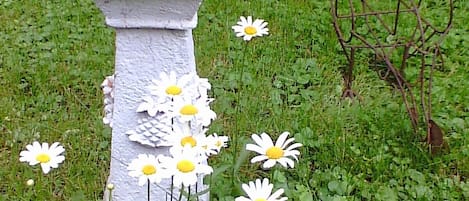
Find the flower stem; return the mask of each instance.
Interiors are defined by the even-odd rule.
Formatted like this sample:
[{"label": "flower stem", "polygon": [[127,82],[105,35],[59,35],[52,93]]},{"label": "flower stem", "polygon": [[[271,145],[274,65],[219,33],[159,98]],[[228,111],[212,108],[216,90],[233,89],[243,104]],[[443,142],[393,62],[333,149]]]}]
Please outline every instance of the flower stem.
[{"label": "flower stem", "polygon": [[[195,187],[195,191],[196,195],[197,195],[198,191],[198,182],[196,182]],[[197,196],[196,197],[196,201],[199,201],[199,196]]]},{"label": "flower stem", "polygon": [[[239,74],[238,84],[238,88],[236,96],[236,118],[237,118],[235,122],[235,131],[232,138],[233,152],[232,157],[233,163],[233,167],[236,163],[236,162],[238,151],[238,137],[241,133],[239,125],[241,112],[241,92],[242,92],[244,88],[243,81],[242,82],[244,72],[246,56],[247,44],[242,47],[244,47],[243,54],[243,58],[241,64],[241,71]],[[231,180],[233,185],[235,184],[235,180],[236,170],[237,169],[233,168]]]},{"label": "flower stem", "polygon": [[150,201],[150,181],[148,178],[147,183],[147,201]]},{"label": "flower stem", "polygon": [[182,199],[182,195],[184,190],[184,186],[182,183],[181,186],[178,200],[179,201],[183,200]]},{"label": "flower stem", "polygon": [[173,180],[174,182],[174,176],[172,176],[171,179],[171,184],[170,189],[171,193],[170,196],[171,200],[170,198],[171,201],[173,200],[173,195],[174,185]]}]

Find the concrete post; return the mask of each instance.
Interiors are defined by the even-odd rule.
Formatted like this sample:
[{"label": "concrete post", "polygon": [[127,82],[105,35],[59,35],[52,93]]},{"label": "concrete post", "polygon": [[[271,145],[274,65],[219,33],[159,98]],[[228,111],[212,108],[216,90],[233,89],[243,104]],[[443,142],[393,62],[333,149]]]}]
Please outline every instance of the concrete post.
[{"label": "concrete post", "polygon": [[[147,196],[147,186],[139,187],[135,180],[128,176],[127,165],[139,154],[168,154],[168,148],[147,146],[131,141],[126,133],[130,130],[134,130],[138,125],[139,113],[136,112],[136,107],[142,102],[141,98],[148,93],[146,87],[150,85],[152,79],[158,78],[160,72],[167,72],[174,71],[180,75],[195,71],[195,64],[192,34],[192,29],[197,25],[197,10],[202,0],[95,0],[97,5],[105,15],[107,24],[116,29],[116,45],[114,89],[114,107],[112,117],[112,143],[110,175],[108,182],[113,184],[112,200],[121,201],[145,200]],[[165,193],[154,185],[151,191],[151,200],[165,200]],[[169,181],[163,181],[162,187],[170,187]]]}]

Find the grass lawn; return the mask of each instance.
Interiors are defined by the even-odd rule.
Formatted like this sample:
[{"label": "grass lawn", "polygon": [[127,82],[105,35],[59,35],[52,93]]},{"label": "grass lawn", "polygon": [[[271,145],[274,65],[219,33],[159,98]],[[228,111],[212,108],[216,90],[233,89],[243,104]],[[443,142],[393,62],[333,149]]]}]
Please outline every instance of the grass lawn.
[{"label": "grass lawn", "polygon": [[[231,200],[242,194],[241,184],[262,177],[269,177],[276,188],[284,188],[289,200],[461,200],[469,198],[469,71],[467,59],[469,55],[469,9],[467,0],[457,1],[453,28],[442,45],[445,56],[445,66],[435,72],[433,94],[433,118],[443,129],[451,152],[431,158],[426,145],[419,140],[425,135],[415,136],[399,93],[384,82],[367,66],[371,59],[364,53],[358,53],[353,89],[362,96],[362,101],[341,100],[343,80],[340,72],[346,63],[331,23],[329,1],[292,0],[220,1],[205,0],[199,11],[199,25],[194,31],[196,61],[199,75],[208,78],[212,84],[211,96],[217,100],[211,105],[219,118],[210,126],[210,131],[230,136],[231,146],[209,161],[218,174],[212,180],[211,200]],[[108,173],[110,158],[110,129],[102,124],[102,93],[99,86],[106,75],[113,74],[114,56],[114,32],[105,26],[104,18],[91,0],[50,1],[0,0],[0,200],[101,200]],[[275,136],[287,130],[302,144],[300,160],[293,169],[276,168],[266,172],[257,164],[248,163],[253,154],[243,151],[252,133],[266,132]],[[60,142],[66,150],[66,161],[59,167],[44,176],[37,166],[33,168],[19,161],[19,152],[35,140],[42,142]],[[231,29],[242,15],[267,20],[270,34],[247,43],[233,33]],[[27,179],[35,179],[35,186],[26,186]]]}]

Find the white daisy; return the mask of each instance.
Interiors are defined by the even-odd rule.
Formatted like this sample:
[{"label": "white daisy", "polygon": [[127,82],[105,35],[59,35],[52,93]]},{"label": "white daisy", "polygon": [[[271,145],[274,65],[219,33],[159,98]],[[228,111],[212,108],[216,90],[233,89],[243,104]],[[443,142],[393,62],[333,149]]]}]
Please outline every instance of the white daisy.
[{"label": "white daisy", "polygon": [[284,190],[283,189],[279,189],[272,194],[273,184],[269,183],[269,181],[266,177],[262,181],[262,183],[260,179],[256,179],[255,183],[251,181],[250,180],[249,185],[243,184],[242,185],[243,190],[244,190],[248,197],[241,196],[236,198],[235,201],[284,201],[288,199],[287,197],[279,197],[283,194]]},{"label": "white daisy", "polygon": [[199,128],[195,129],[191,129],[187,123],[175,123],[177,124],[173,124],[173,130],[169,132],[169,134],[164,136],[164,143],[159,144],[162,146],[170,146],[172,147],[177,146],[182,148],[183,147],[187,145],[189,145],[195,150],[202,154],[203,151],[201,145],[206,141],[205,138],[207,138],[204,133],[208,130],[207,129]]},{"label": "white daisy", "polygon": [[213,143],[214,143],[213,145],[218,153],[219,151],[220,153],[221,148],[223,147],[227,147],[227,143],[229,140],[230,139],[226,136],[219,136],[215,133],[213,133],[213,134],[209,136],[213,137]]},{"label": "white daisy", "polygon": [[193,123],[207,127],[210,124],[212,120],[216,118],[216,113],[210,109],[209,104],[212,100],[200,98],[195,101],[184,99],[178,99],[174,101],[174,103],[171,116],[176,118],[181,123],[187,122],[191,122],[191,126]]},{"label": "white daisy", "polygon": [[186,74],[178,78],[176,72],[172,71],[168,74],[164,72],[160,73],[160,80],[152,80],[153,84],[149,87],[151,94],[157,96],[159,103],[164,103],[170,100],[175,97],[180,97],[194,92],[192,84],[194,77],[194,73]]},{"label": "white daisy", "polygon": [[213,136],[209,135],[210,136],[207,136],[201,140],[198,141],[198,145],[199,144],[201,148],[200,148],[202,153],[202,157],[207,157],[209,156],[218,154],[217,150],[215,146],[215,140]]},{"label": "white daisy", "polygon": [[131,161],[131,162],[127,168],[129,171],[129,176],[138,178],[138,185],[142,186],[148,181],[151,183],[157,183],[161,182],[162,178],[166,178],[167,174],[165,169],[161,167],[159,160],[161,156],[159,155],[156,157],[150,154],[139,154],[137,158]]},{"label": "white daisy", "polygon": [[262,19],[256,19],[253,23],[251,15],[246,18],[243,16],[241,16],[240,19],[235,26],[232,26],[232,28],[236,34],[237,37],[243,37],[244,40],[247,41],[251,40],[254,37],[262,36],[264,35],[268,35],[268,33],[269,29],[265,27],[269,24]]},{"label": "white daisy", "polygon": [[170,150],[171,157],[162,157],[161,160],[162,165],[170,172],[174,179],[172,183],[176,186],[185,185],[183,186],[188,186],[196,184],[197,180],[197,176],[200,174],[204,175],[212,173],[213,169],[209,166],[203,163],[204,158],[200,157],[198,153],[194,151],[189,144],[182,148],[178,147],[171,147]]},{"label": "white daisy", "polygon": [[59,164],[63,162],[66,158],[61,154],[66,150],[61,146],[60,146],[58,142],[53,143],[49,148],[48,143],[42,143],[42,147],[39,142],[35,141],[32,145],[27,145],[25,150],[20,152],[20,162],[28,162],[32,166],[37,164],[41,164],[40,165],[44,174],[46,174],[53,168],[57,168]]},{"label": "white daisy", "polygon": [[298,160],[297,156],[301,154],[299,151],[294,149],[302,146],[301,142],[290,145],[288,145],[294,141],[294,138],[287,139],[289,132],[283,132],[279,137],[274,145],[272,140],[268,134],[262,133],[261,135],[253,134],[252,137],[256,144],[247,144],[245,149],[256,152],[260,154],[251,159],[251,163],[267,160],[263,165],[263,168],[270,168],[274,166],[278,162],[283,166],[287,168],[288,166],[292,168],[294,167],[294,161],[288,157],[292,157],[296,160]]}]

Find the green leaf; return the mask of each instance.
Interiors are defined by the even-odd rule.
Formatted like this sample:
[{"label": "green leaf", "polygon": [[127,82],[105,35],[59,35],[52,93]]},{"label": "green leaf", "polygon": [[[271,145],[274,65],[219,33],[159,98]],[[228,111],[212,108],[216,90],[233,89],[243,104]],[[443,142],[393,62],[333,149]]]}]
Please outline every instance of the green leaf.
[{"label": "green leaf", "polygon": [[347,191],[347,182],[343,181],[333,180],[335,181],[330,181],[328,184],[328,189],[332,192],[334,192],[339,195],[345,195]]},{"label": "green leaf", "polygon": [[390,201],[397,201],[398,199],[397,192],[389,187],[385,186],[387,187],[380,187],[377,192],[376,197],[377,200]]},{"label": "green leaf", "polygon": [[236,173],[238,172],[240,167],[244,162],[245,161],[246,161],[248,157],[250,152],[243,148],[242,150],[241,148],[241,152],[238,157],[235,164],[234,165],[234,172]]},{"label": "green leaf", "polygon": [[300,84],[306,84],[308,83],[310,79],[310,75],[302,75],[297,77],[297,82]]},{"label": "green leaf", "polygon": [[280,171],[276,169],[274,170],[273,179],[274,181],[280,183],[286,183],[287,181],[287,179],[283,172]]},{"label": "green leaf", "polygon": [[298,184],[295,186],[297,190],[298,195],[299,194],[298,198],[300,199],[298,200],[305,201],[311,201],[313,200],[313,196],[308,187],[307,187],[303,185]]},{"label": "green leaf", "polygon": [[85,196],[83,191],[77,191],[73,193],[70,198],[71,200],[72,201],[83,201],[85,200]]},{"label": "green leaf", "polygon": [[270,100],[271,100],[273,104],[279,105],[283,103],[282,102],[281,95],[279,90],[274,90],[270,91]]},{"label": "green leaf", "polygon": [[464,129],[465,125],[465,121],[463,119],[456,117],[457,118],[453,118],[451,122],[452,122],[453,126],[459,129]]},{"label": "green leaf", "polygon": [[224,172],[229,168],[231,167],[231,164],[226,164],[222,165],[218,167],[216,167],[213,171],[211,176],[213,177],[211,178],[217,178],[218,175]]}]

